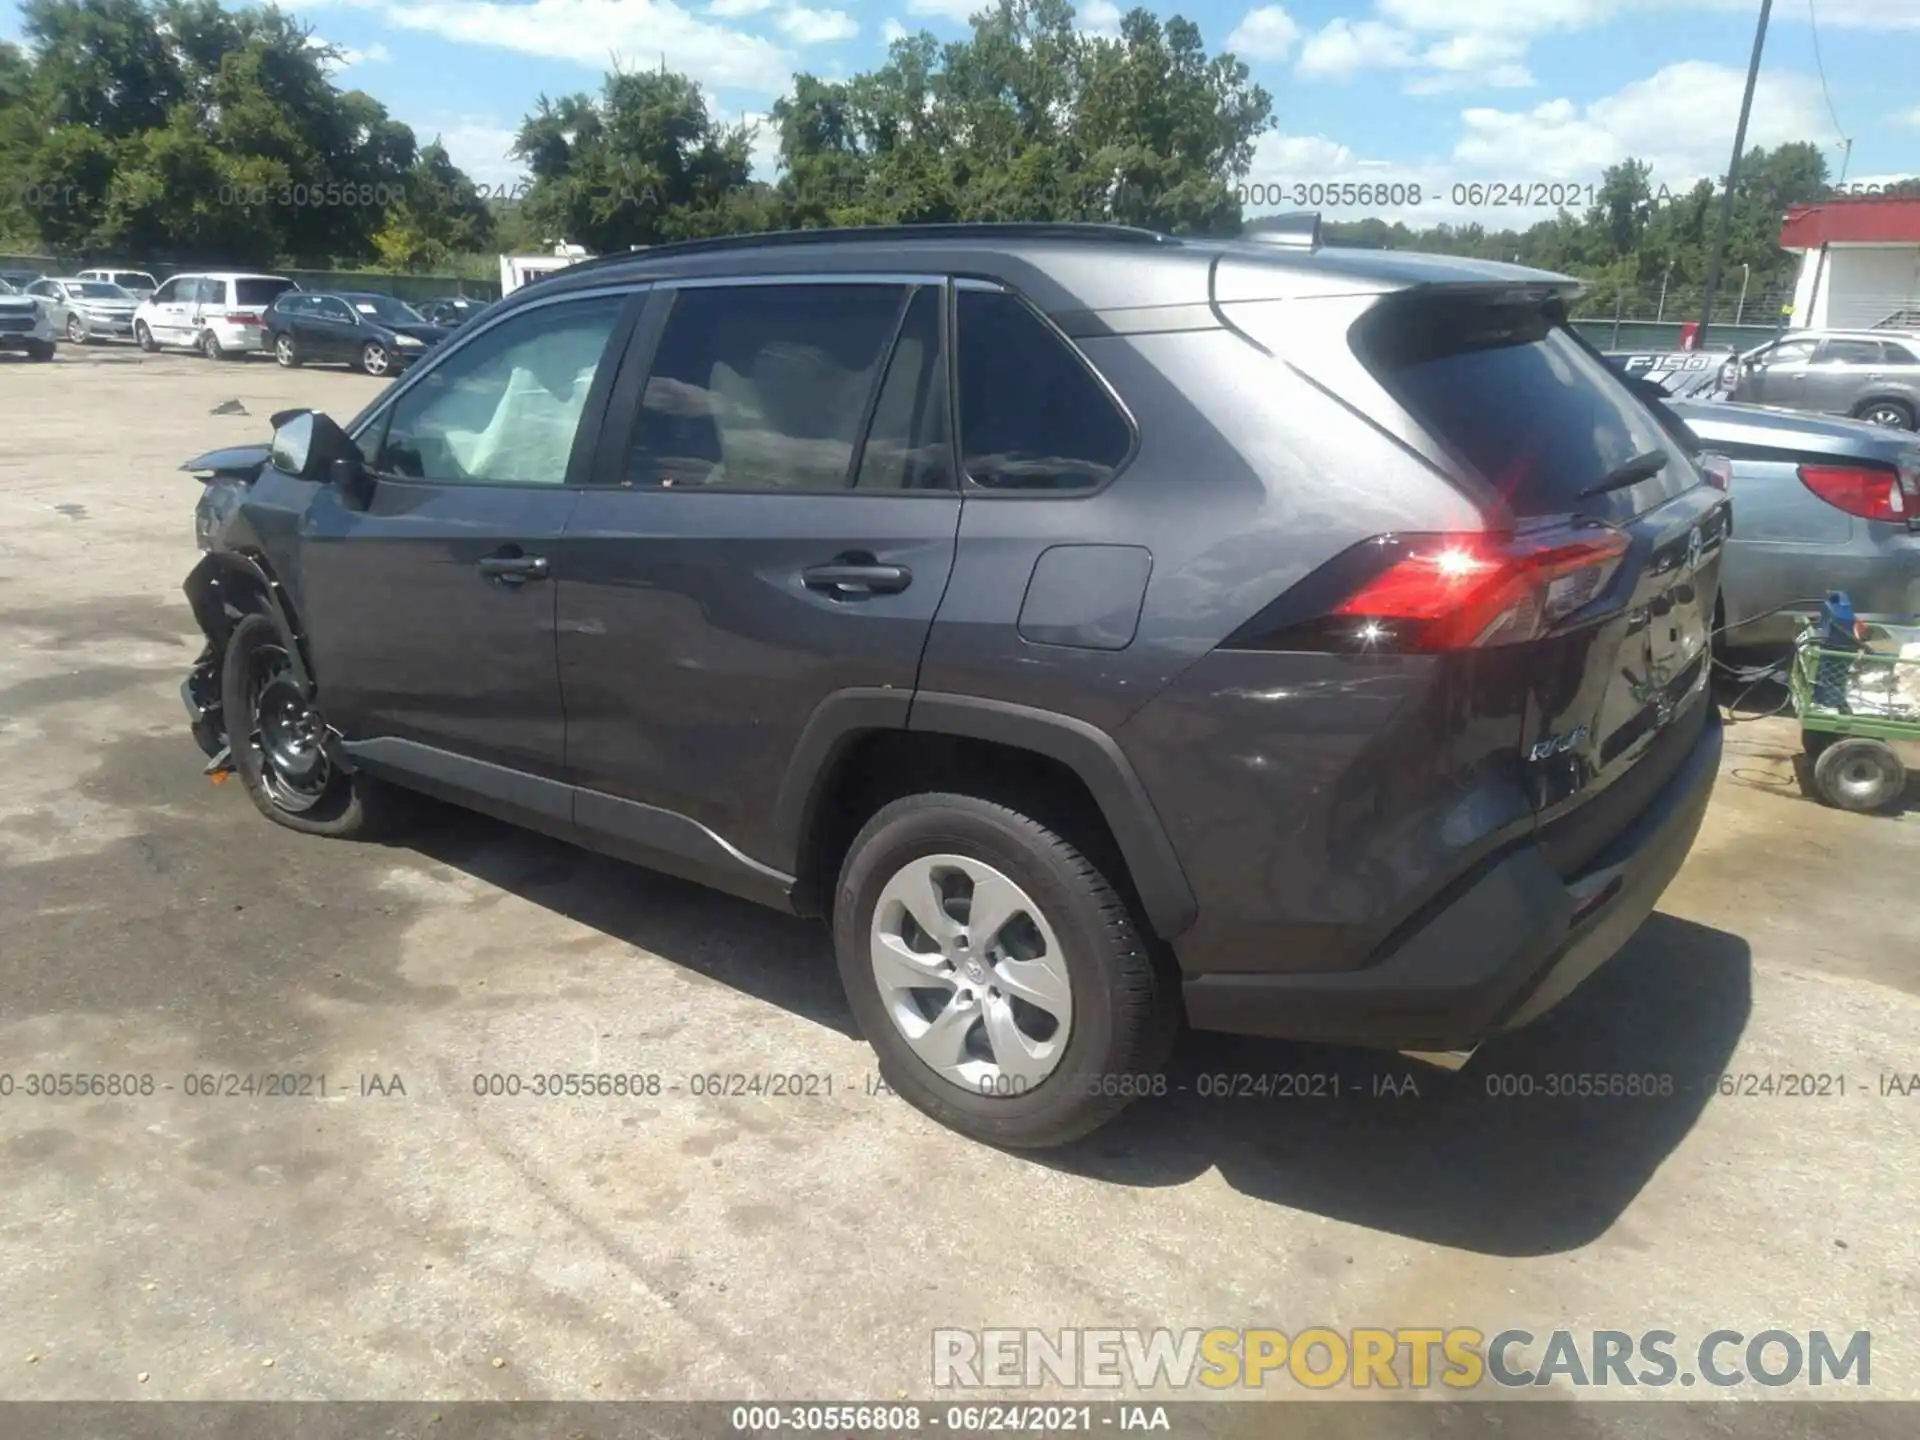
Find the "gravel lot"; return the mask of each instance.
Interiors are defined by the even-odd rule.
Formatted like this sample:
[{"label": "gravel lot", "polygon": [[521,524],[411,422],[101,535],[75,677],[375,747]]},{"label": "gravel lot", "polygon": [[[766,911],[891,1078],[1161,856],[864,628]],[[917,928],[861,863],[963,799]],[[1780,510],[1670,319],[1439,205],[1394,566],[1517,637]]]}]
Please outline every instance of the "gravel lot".
[{"label": "gravel lot", "polygon": [[[0,1073],[150,1073],[155,1093],[127,1098],[0,1098],[0,1396],[28,1399],[932,1398],[929,1333],[938,1326],[1429,1326],[1678,1332],[1684,1344],[1715,1330],[1872,1331],[1871,1398],[1920,1398],[1920,1099],[1881,1095],[1880,1076],[1920,1071],[1920,815],[1861,819],[1801,799],[1791,785],[1792,726],[1739,724],[1698,848],[1656,915],[1618,959],[1540,1027],[1486,1049],[1457,1077],[1388,1057],[1201,1037],[1186,1044],[1175,1091],[1068,1153],[1019,1159],[958,1139],[870,1083],[821,929],[447,809],[390,847],[302,840],[255,817],[238,787],[207,784],[176,691],[199,642],[179,587],[193,560],[189,454],[264,437],[269,412],[300,403],[347,418],[380,388],[359,375],[65,345],[52,366],[0,357]],[[1338,1071],[1351,1091],[1412,1074],[1421,1094],[1314,1101],[1200,1098],[1200,1073]],[[658,1073],[663,1093],[644,1100],[479,1098],[474,1076],[539,1071]],[[1666,1100],[1488,1099],[1486,1079],[1576,1071],[1673,1075]],[[719,1071],[831,1074],[830,1098],[696,1098],[690,1077]],[[188,1075],[263,1071],[326,1074],[327,1099],[189,1096]],[[1846,1095],[1801,1099],[1717,1094],[1721,1072],[1844,1074]]]}]

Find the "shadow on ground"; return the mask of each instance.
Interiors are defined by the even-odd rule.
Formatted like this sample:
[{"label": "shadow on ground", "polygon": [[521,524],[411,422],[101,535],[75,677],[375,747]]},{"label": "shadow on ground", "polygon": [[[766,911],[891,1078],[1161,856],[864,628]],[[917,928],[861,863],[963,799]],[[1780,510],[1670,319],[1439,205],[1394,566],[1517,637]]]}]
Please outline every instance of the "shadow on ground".
[{"label": "shadow on ground", "polygon": [[[1215,1168],[1242,1193],[1290,1207],[1468,1250],[1507,1255],[1547,1254],[1587,1244],[1611,1225],[1694,1123],[1731,1055],[1750,1009],[1750,954],[1745,941],[1724,932],[1656,913],[1622,952],[1564,1005],[1530,1029],[1488,1044],[1457,1075],[1394,1054],[1195,1034],[1184,1037],[1167,1095],[1138,1104],[1088,1141],[1032,1160],[1119,1185],[1174,1186]],[[407,837],[423,853],[604,933],[849,1036],[857,1035],[823,928],[456,811],[445,809]],[[1653,1092],[1644,1096],[1560,1097],[1548,1091],[1581,1075]]]}]

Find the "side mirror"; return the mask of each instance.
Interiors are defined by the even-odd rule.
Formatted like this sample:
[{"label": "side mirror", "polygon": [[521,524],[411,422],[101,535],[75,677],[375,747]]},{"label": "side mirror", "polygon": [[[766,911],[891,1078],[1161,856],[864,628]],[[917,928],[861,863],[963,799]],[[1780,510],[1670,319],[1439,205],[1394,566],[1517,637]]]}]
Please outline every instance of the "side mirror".
[{"label": "side mirror", "polygon": [[277,412],[272,418],[275,427],[270,452],[271,464],[284,473],[304,480],[319,481],[334,478],[338,462],[346,461],[363,468],[363,459],[355,442],[326,413],[309,410]]}]

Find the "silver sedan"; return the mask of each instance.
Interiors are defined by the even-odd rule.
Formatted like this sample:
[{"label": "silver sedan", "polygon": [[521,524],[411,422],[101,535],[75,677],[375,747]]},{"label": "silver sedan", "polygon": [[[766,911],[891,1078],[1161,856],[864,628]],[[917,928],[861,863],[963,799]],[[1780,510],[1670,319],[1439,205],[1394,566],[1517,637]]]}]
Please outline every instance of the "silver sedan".
[{"label": "silver sedan", "polygon": [[139,302],[132,294],[112,283],[74,278],[41,278],[28,287],[27,293],[37,298],[48,312],[57,333],[73,345],[106,338],[132,339],[132,315]]}]

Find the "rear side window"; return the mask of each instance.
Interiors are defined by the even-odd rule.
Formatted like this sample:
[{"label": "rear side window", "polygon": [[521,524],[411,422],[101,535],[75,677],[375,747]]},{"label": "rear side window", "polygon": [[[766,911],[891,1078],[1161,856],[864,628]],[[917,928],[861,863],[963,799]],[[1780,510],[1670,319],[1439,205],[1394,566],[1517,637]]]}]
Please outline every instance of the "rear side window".
[{"label": "rear side window", "polygon": [[246,306],[265,306],[270,304],[282,294],[297,289],[293,282],[282,280],[256,279],[241,279],[233,282],[239,294],[235,304]]},{"label": "rear side window", "polygon": [[[1580,344],[1558,319],[1541,306],[1418,297],[1378,306],[1356,329],[1356,351],[1376,377],[1442,445],[1499,491],[1517,516],[1630,513],[1634,499],[1651,506],[1697,481],[1681,445],[1600,359]],[[1582,498],[1583,492],[1627,461],[1650,451],[1666,452],[1669,466],[1658,477],[1629,489]]]},{"label": "rear side window", "polygon": [[1883,363],[1883,352],[1879,342],[1859,340],[1832,340],[1827,342],[1819,354],[1822,362],[1876,365]]},{"label": "rear side window", "polygon": [[884,361],[901,326],[909,292],[896,284],[820,284],[691,288],[677,293],[648,378],[631,452],[629,475],[635,487],[832,491],[852,485],[855,447]]},{"label": "rear side window", "polygon": [[1132,443],[1132,430],[1124,414],[1071,345],[1021,300],[1002,292],[961,290],[957,306],[957,350],[960,445],[965,473],[977,486],[1006,491],[1055,491],[1089,489],[1105,483],[1125,460]]}]

